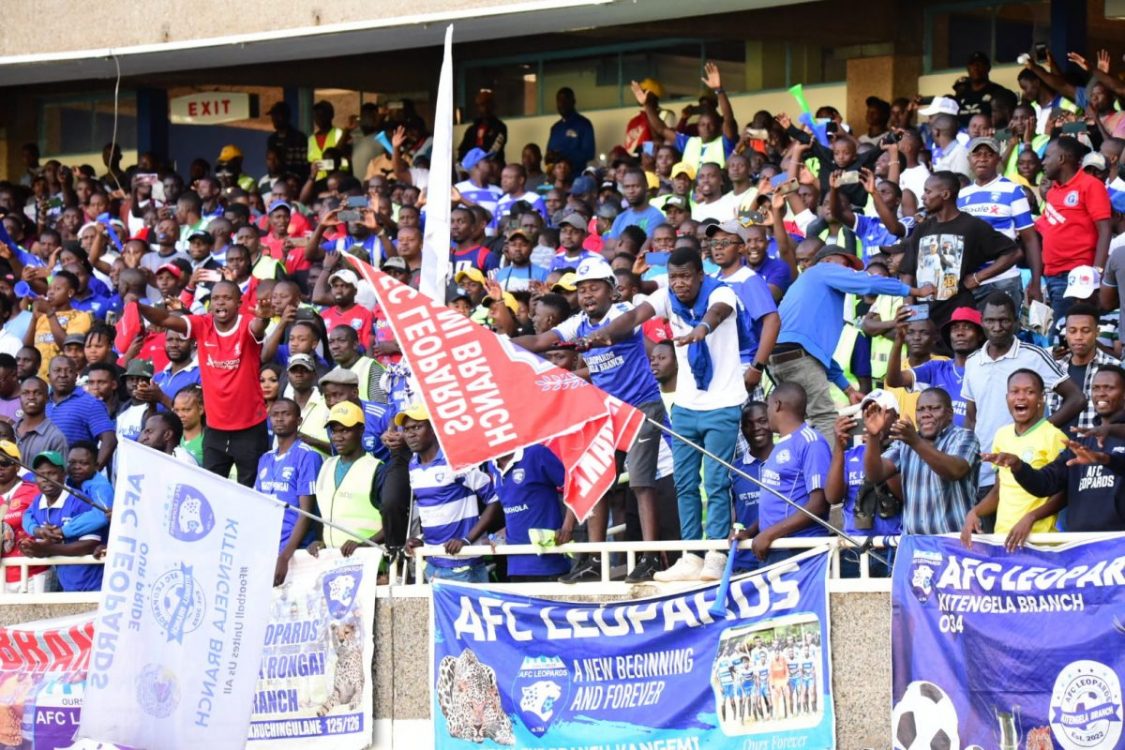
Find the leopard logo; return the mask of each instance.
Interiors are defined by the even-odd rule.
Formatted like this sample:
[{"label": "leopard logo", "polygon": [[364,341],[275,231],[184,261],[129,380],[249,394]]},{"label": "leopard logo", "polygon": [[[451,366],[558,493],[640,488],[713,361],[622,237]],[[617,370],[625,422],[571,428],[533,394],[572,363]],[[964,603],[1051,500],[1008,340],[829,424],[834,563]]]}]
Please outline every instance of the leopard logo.
[{"label": "leopard logo", "polygon": [[363,652],[357,625],[349,622],[331,624],[330,628],[336,653],[336,662],[332,693],[326,702],[317,709],[317,717],[323,717],[339,705],[347,704],[348,710],[355,710],[363,696],[364,679]]},{"label": "leopard logo", "polygon": [[446,656],[440,661],[437,683],[438,705],[446,719],[448,732],[452,738],[469,740],[478,744],[488,740],[503,745],[515,745],[511,719],[502,709],[495,672],[492,668],[479,661],[472,650],[466,648],[458,657]]}]

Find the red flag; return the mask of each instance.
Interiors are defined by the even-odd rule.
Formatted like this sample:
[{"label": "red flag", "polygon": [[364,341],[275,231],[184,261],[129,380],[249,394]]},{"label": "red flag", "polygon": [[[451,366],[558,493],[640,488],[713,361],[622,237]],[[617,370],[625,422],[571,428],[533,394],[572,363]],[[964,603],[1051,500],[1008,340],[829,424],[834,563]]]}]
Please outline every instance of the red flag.
[{"label": "red flag", "polygon": [[417,382],[444,456],[454,471],[466,469],[534,444],[545,444],[561,459],[567,474],[563,500],[583,521],[615,480],[614,451],[629,450],[644,421],[643,413],[572,374],[558,368],[350,255],[344,255],[371,285]]}]

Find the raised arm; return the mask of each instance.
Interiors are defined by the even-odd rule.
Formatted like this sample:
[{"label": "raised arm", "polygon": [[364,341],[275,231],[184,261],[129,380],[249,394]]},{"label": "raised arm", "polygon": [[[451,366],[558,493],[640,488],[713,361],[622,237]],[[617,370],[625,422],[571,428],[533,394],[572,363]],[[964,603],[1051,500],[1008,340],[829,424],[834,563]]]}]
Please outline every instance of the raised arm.
[{"label": "raised arm", "polygon": [[835,440],[824,488],[825,498],[829,504],[836,504],[841,502],[847,494],[847,483],[845,473],[844,455],[851,440],[851,430],[855,424],[854,418],[843,414],[835,421]]},{"label": "raised arm", "polygon": [[876,483],[884,481],[898,472],[894,463],[882,456],[882,443],[881,438],[891,417],[892,413],[884,410],[876,404],[868,404],[864,416],[865,436],[864,469],[866,477],[871,482]]},{"label": "raised arm", "polygon": [[900,238],[906,236],[906,229],[898,219],[897,214],[888,207],[877,188],[875,173],[867,169],[863,169],[859,172],[865,189],[872,198],[877,215],[888,231]]},{"label": "raised arm", "polygon": [[1085,407],[1087,402],[1086,396],[1072,379],[1068,378],[1056,384],[1055,390],[1058,395],[1062,397],[1062,401],[1058,408],[1047,418],[1055,426],[1061,428],[1077,417]]},{"label": "raised arm", "polygon": [[668,126],[661,120],[656,97],[643,90],[637,81],[631,81],[630,86],[635,98],[645,111],[653,138],[664,143],[674,143],[676,139],[676,131]]},{"label": "raised arm", "polygon": [[730,100],[721,83],[721,78],[718,66],[714,62],[708,61],[705,65],[705,76],[700,80],[717,95],[720,113],[723,119],[722,128],[722,136],[732,142],[738,142],[737,124],[735,120]]},{"label": "raised arm", "polygon": [[154,325],[160,327],[175,331],[186,337],[189,332],[189,323],[184,317],[172,314],[172,312],[164,308],[154,307],[138,301],[138,311],[140,315]]},{"label": "raised arm", "polygon": [[900,440],[913,449],[924,462],[941,478],[946,481],[955,482],[965,477],[970,471],[972,467],[969,461],[962,457],[939,451],[932,442],[921,437],[917,431],[913,423],[905,419],[899,419],[891,428],[891,437]]},{"label": "raised arm", "polygon": [[842,170],[835,170],[829,176],[829,192],[828,196],[830,215],[836,221],[854,230],[856,226],[856,218],[849,201],[840,202],[838,191],[839,181],[843,173]]}]

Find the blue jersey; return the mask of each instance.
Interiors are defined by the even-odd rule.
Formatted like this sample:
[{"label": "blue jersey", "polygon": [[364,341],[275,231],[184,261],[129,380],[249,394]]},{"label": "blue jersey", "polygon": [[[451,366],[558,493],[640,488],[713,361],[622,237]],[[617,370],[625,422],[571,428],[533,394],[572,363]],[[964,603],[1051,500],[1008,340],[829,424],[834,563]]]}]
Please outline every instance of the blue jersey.
[{"label": "blue jersey", "polygon": [[[508,544],[531,544],[530,529],[544,529],[555,530],[561,527],[564,515],[558,489],[565,482],[565,470],[560,460],[546,447],[534,445],[517,452],[503,471],[493,462],[488,465],[489,474],[505,515],[505,533]],[[508,574],[522,576],[550,576],[565,573],[570,568],[567,558],[560,554],[544,555],[513,555],[508,558]]]},{"label": "blue jersey", "polygon": [[[731,490],[734,501],[734,520],[748,528],[759,521],[759,502],[761,490],[759,485],[735,472],[731,472]],[[763,463],[757,460],[748,451],[736,465],[742,472],[760,480]],[[759,561],[750,549],[736,551],[735,570],[752,570],[757,568]]]},{"label": "blue jersey", "polygon": [[[453,473],[440,449],[431,462],[423,464],[416,453],[409,462],[409,480],[413,490],[424,542],[428,545],[443,545],[448,541],[466,538],[480,517],[480,504],[498,502],[490,476],[476,467],[460,474]],[[482,558],[464,558],[430,557],[429,562],[436,567],[455,568],[478,563]]]},{"label": "blue jersey", "polygon": [[495,216],[497,212],[497,206],[502,196],[502,192],[499,187],[488,185],[481,187],[475,185],[469,179],[458,183],[453,187],[468,201],[488,211],[490,215]]},{"label": "blue jersey", "polygon": [[967,402],[962,393],[964,373],[964,367],[957,367],[953,360],[930,360],[917,367],[912,369],[915,383],[913,391],[918,392],[927,387],[940,387],[948,393],[952,402],[954,412],[953,425],[959,427],[963,427],[967,410]]},{"label": "blue jersey", "polygon": [[810,654],[809,656],[804,656],[800,664],[801,675],[807,680],[811,680],[814,676],[814,663]]},{"label": "blue jersey", "polygon": [[521,195],[512,195],[504,194],[498,199],[491,224],[494,229],[498,228],[501,221],[505,220],[511,212],[513,204],[523,201],[531,205],[534,210],[540,214],[545,221],[548,220],[547,209],[543,198],[534,192],[527,192]]},{"label": "blue jersey", "polygon": [[[822,490],[830,462],[831,453],[827,441],[805,422],[794,432],[779,439],[761,470],[761,478],[764,485],[787,497],[798,505],[806,506],[812,491]],[[759,529],[765,530],[784,520],[789,516],[799,512],[771,492],[763,491],[759,501]],[[824,529],[814,522],[790,535],[800,537],[825,535]]]},{"label": "blue jersey", "polygon": [[998,177],[984,186],[973,183],[961,189],[957,198],[957,207],[963,212],[984,220],[990,224],[992,228],[1010,239],[1015,239],[1018,231],[1033,226],[1034,220],[1026,195],[1020,186],[1004,177]]},{"label": "blue jersey", "polygon": [[[645,350],[643,334],[638,326],[629,338],[609,346],[592,349],[583,355],[594,385],[632,406],[661,401],[659,386],[653,376]],[[588,336],[633,309],[631,303],[614,303],[599,323],[593,324],[585,312],[573,316],[555,327],[553,331],[561,340],[569,342]]]},{"label": "blue jersey", "polygon": [[[284,501],[293,508],[300,508],[300,496],[315,496],[315,483],[323,462],[322,454],[298,440],[284,453],[279,454],[276,448],[260,456],[254,488],[258,491]],[[299,516],[296,512],[287,508],[283,516],[279,550],[283,549],[289,541]],[[315,537],[311,527],[301,542],[303,548]]]},{"label": "blue jersey", "polygon": [[799,676],[800,666],[795,655],[791,657],[786,657],[786,661],[788,670],[788,674],[791,682],[795,680]]},{"label": "blue jersey", "polygon": [[604,236],[608,238],[618,238],[625,229],[630,226],[636,226],[643,230],[647,238],[651,236],[653,231],[657,226],[667,223],[667,219],[662,211],[646,203],[642,208],[636,209],[631,207],[618,215],[609,231]]},{"label": "blue jersey", "polygon": [[391,456],[390,452],[383,443],[381,439],[382,434],[392,427],[394,418],[398,411],[396,404],[367,401],[362,401],[365,418],[365,426],[363,438],[363,444],[364,450],[382,461],[386,462],[390,460]]},{"label": "blue jersey", "polygon": [[[69,492],[63,492],[52,505],[46,496],[41,494],[31,502],[24,512],[23,528],[30,535],[34,535],[35,529],[46,524],[52,524],[62,529],[72,521],[90,510],[89,505],[79,500]],[[59,584],[63,591],[97,591],[101,589],[103,570],[103,565],[60,565],[55,567]],[[67,544],[79,541],[95,540],[104,543],[107,538],[107,528],[97,532],[84,533],[76,536],[67,536],[64,530],[63,543]]]},{"label": "blue jersey", "polygon": [[552,261],[548,270],[551,272],[568,268],[572,269],[576,269],[581,262],[587,259],[602,259],[601,255],[592,251],[582,249],[579,254],[579,258],[569,258],[564,251],[557,253]]},{"label": "blue jersey", "polygon": [[728,657],[724,657],[718,661],[718,677],[721,685],[728,685],[733,684],[734,676],[731,670],[732,663],[732,659]]},{"label": "blue jersey", "polygon": [[500,265],[496,256],[492,254],[489,248],[480,245],[476,245],[463,251],[452,249],[451,264],[454,275],[458,272],[474,268],[486,275]]},{"label": "blue jersey", "polygon": [[865,536],[900,535],[902,530],[901,516],[885,519],[875,515],[872,528],[867,530],[856,530],[854,517],[856,500],[860,488],[865,480],[864,461],[865,445],[850,447],[844,454],[844,469],[846,485],[846,493],[843,503],[843,530],[849,535]]},{"label": "blue jersey", "polygon": [[546,282],[549,272],[544,268],[530,264],[523,267],[508,266],[497,270],[493,277],[504,291],[529,291],[532,281]]},{"label": "blue jersey", "polygon": [[765,278],[746,266],[742,266],[734,273],[724,278],[719,271],[710,275],[725,283],[733,289],[750,321],[751,342],[747,348],[739,352],[743,365],[752,364],[757,352],[762,330],[762,319],[769,314],[777,312],[777,307]]},{"label": "blue jersey", "polygon": [[[865,254],[869,257],[877,252],[877,248],[896,244],[902,239],[888,230],[884,223],[876,216],[856,214],[853,231],[862,242]],[[900,222],[906,231],[906,237],[910,234],[915,224],[913,217],[901,217]]]}]

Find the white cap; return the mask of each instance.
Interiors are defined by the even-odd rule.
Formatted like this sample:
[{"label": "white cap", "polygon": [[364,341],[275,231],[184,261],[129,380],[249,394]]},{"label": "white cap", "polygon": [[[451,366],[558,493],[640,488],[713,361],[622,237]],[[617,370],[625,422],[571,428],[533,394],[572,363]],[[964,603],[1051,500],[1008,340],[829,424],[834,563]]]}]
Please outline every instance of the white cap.
[{"label": "white cap", "polygon": [[1086,154],[1081,163],[1081,168],[1092,167],[1097,171],[1104,171],[1107,167],[1105,155],[1095,151]]},{"label": "white cap", "polygon": [[573,280],[576,285],[580,282],[594,280],[602,280],[614,285],[616,281],[616,277],[612,268],[606,261],[600,258],[588,258],[579,263]]},{"label": "white cap", "polygon": [[329,282],[336,279],[339,279],[344,282],[358,288],[359,284],[359,279],[356,273],[349,269],[341,269],[334,272],[329,278]]},{"label": "white cap", "polygon": [[874,389],[864,397],[860,405],[861,410],[865,409],[869,403],[875,403],[881,408],[886,411],[898,411],[900,407],[897,399],[891,392],[881,389]]},{"label": "white cap", "polygon": [[1069,273],[1064,298],[1086,299],[1093,295],[1099,288],[1101,281],[1101,275],[1093,266],[1079,266],[1072,269]]},{"label": "white cap", "polygon": [[957,115],[960,110],[960,106],[956,100],[950,97],[942,96],[937,96],[932,100],[931,104],[924,108],[918,110],[918,114],[925,116],[929,116],[943,114]]}]

